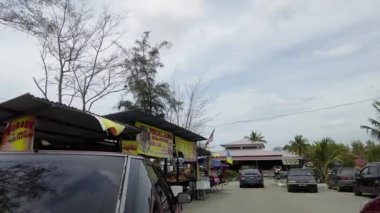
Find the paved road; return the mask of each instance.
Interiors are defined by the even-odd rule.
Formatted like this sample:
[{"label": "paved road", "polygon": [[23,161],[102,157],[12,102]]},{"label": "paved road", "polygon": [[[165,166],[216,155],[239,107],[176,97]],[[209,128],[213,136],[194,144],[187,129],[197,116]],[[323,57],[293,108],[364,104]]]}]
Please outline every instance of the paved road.
[{"label": "paved road", "polygon": [[264,183],[266,184],[264,189],[258,188],[244,188],[240,189],[237,182],[231,182],[224,190],[208,194],[207,200],[196,200],[191,203],[184,206],[184,213],[241,213],[246,212],[269,213],[358,213],[362,203],[372,198],[370,197],[356,197],[352,192],[337,192],[333,190],[325,189],[320,189],[318,193],[288,193],[286,189],[278,186],[274,185],[273,181],[269,180]]}]

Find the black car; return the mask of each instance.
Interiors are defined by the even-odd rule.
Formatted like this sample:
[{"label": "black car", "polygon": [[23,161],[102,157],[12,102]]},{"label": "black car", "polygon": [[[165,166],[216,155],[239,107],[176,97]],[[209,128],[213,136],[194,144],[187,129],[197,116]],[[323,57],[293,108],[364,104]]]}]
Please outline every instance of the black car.
[{"label": "black car", "polygon": [[363,193],[374,194],[372,195],[380,196],[380,162],[374,162],[376,163],[371,163],[367,165],[362,169],[355,175],[355,179],[353,183],[353,190],[355,194],[355,195],[359,196]]},{"label": "black car", "polygon": [[247,186],[258,186],[262,188],[264,187],[264,182],[263,177],[259,170],[255,169],[244,169],[246,170],[242,170],[240,176],[240,188]]},{"label": "black car", "polygon": [[356,172],[357,172],[355,168],[345,167],[341,167],[343,168],[337,168],[333,169],[331,173],[328,177],[328,182],[327,180],[328,188],[333,188],[337,190],[339,192],[343,190],[352,190],[352,184],[354,180]]},{"label": "black car", "polygon": [[181,211],[181,203],[192,202],[189,194],[181,193],[175,198],[170,187],[157,167],[141,158],[128,156],[122,154],[73,152],[40,152],[38,153],[0,153],[0,212],[4,213],[19,212],[45,212],[64,213],[89,212],[93,213],[124,212],[147,213],[156,212],[177,213]]},{"label": "black car", "polygon": [[287,184],[287,188],[288,192],[299,191],[305,191],[318,192],[317,182],[316,181],[313,170],[312,169],[294,168],[295,169],[291,169],[288,171]]}]

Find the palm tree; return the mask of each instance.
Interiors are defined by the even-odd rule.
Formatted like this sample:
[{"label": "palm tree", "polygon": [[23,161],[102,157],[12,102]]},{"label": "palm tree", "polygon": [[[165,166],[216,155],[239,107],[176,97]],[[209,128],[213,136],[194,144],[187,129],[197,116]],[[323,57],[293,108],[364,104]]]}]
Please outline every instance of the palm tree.
[{"label": "palm tree", "polygon": [[259,142],[267,143],[267,141],[265,140],[263,135],[259,132],[255,131],[251,131],[250,135],[245,137],[248,138],[252,143]]},{"label": "palm tree", "polygon": [[364,125],[360,126],[362,128],[367,130],[367,132],[369,131],[372,137],[373,137],[380,142],[380,107],[380,101],[375,101],[373,104],[373,105],[378,115],[379,113],[378,120],[371,118],[368,119],[370,123],[373,126],[368,126]]},{"label": "palm tree", "polygon": [[326,137],[319,141],[316,141],[312,147],[310,155],[310,157],[314,165],[318,172],[320,172],[323,181],[326,181],[326,176],[327,178],[329,168],[332,166],[333,162],[338,161],[339,161],[342,155],[343,153],[344,155],[344,150],[342,146],[335,143],[335,141],[330,138]]},{"label": "palm tree", "polygon": [[300,155],[298,156],[304,157],[307,151],[308,145],[309,147],[308,140],[301,135],[296,135],[294,138],[294,140],[289,141],[289,144],[285,145],[283,149],[295,154]]}]

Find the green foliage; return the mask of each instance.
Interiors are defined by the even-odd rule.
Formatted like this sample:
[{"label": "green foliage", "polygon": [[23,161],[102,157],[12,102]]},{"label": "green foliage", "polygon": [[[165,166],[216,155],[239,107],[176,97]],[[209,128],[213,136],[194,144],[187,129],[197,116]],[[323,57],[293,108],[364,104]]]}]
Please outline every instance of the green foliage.
[{"label": "green foliage", "polygon": [[344,167],[355,167],[355,156],[351,153],[347,151],[347,152],[342,153],[340,160]]},{"label": "green foliage", "polygon": [[365,142],[365,144],[362,142],[358,140],[359,141],[353,141],[351,144],[352,150],[352,154],[359,157],[363,158],[368,162],[373,162],[380,161],[380,145],[376,144],[375,142],[370,140]]},{"label": "green foliage", "polygon": [[152,47],[149,41],[150,36],[150,32],[145,32],[140,40],[136,40],[135,46],[128,51],[128,58],[124,61],[124,65],[126,73],[126,81],[128,92],[132,93],[134,101],[126,100],[119,101],[118,107],[126,110],[137,109],[152,115],[163,117],[166,109],[172,105],[180,106],[180,103],[175,99],[173,94],[170,90],[169,84],[165,82],[157,83],[156,80],[157,69],[163,67],[163,65],[160,60],[160,50],[164,47],[169,47],[170,43],[166,41]]},{"label": "green foliage", "polygon": [[266,143],[267,141],[265,140],[263,135],[259,132],[255,131],[251,131],[250,135],[246,137],[253,143],[256,142],[261,142]]},{"label": "green foliage", "polygon": [[357,141],[352,141],[351,144],[352,150],[352,154],[362,157],[364,157],[366,153],[366,149],[364,143],[359,140],[355,140]]},{"label": "green foliage", "polygon": [[333,164],[333,163],[337,161],[341,161],[342,155],[348,152],[348,148],[345,145],[341,144],[336,144],[335,141],[330,138],[326,137],[319,141],[316,141],[311,147],[308,151],[308,155],[309,159],[313,162],[315,168],[321,175],[323,181],[326,181],[329,169]]},{"label": "green foliage", "polygon": [[[358,140],[352,142],[350,147],[346,145],[342,144],[338,144],[330,138],[323,138],[322,140],[314,142],[314,144],[308,146],[305,152],[305,158],[313,162],[314,167],[316,174],[320,174],[323,181],[325,181],[329,170],[333,167],[335,162],[340,162],[346,167],[355,167],[355,161],[359,158],[365,158],[367,162],[371,162],[380,161],[380,145],[376,144],[372,141],[367,141],[366,144]],[[283,147],[288,150],[292,149],[290,144]]]},{"label": "green foliage", "polygon": [[373,138],[380,142],[380,106],[380,101],[375,101],[373,104],[373,106],[375,109],[378,116],[377,120],[373,118],[369,118],[368,120],[371,125],[372,126],[363,125],[360,127],[367,130],[367,132],[369,132]]},{"label": "green foliage", "polygon": [[367,147],[366,156],[366,160],[369,162],[376,162],[380,161],[380,145],[371,145],[373,146],[369,146]]},{"label": "green foliage", "polygon": [[308,140],[301,135],[296,135],[294,138],[294,140],[290,141],[289,144],[285,145],[283,149],[295,154],[299,155],[300,156],[305,156],[306,152],[307,154],[308,145],[309,147]]},{"label": "green foliage", "polygon": [[230,181],[236,180],[239,176],[239,173],[233,170],[226,170],[226,172],[228,175],[229,182]]},{"label": "green foliage", "polygon": [[375,146],[375,142],[370,140],[369,139],[366,143],[367,148],[374,147]]}]

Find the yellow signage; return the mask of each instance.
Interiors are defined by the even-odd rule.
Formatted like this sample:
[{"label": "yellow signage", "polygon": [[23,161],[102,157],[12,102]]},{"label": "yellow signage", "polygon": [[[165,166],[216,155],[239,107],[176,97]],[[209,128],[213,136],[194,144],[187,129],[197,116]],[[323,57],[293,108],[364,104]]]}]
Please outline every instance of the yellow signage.
[{"label": "yellow signage", "polygon": [[123,140],[122,143],[122,151],[124,154],[133,155],[138,155],[139,151],[138,153],[139,147],[139,143],[136,141],[131,141]]},{"label": "yellow signage", "polygon": [[185,160],[196,160],[196,143],[194,142],[188,141],[179,137],[175,137],[175,145],[177,153],[177,155],[180,151],[183,155]]},{"label": "yellow signage", "polygon": [[13,120],[7,124],[6,128],[4,129],[3,136],[0,146],[0,151],[28,151],[32,150],[33,146],[34,133],[35,125],[35,116],[24,116],[26,117],[21,117],[17,119]]},{"label": "yellow signage", "polygon": [[173,135],[170,133],[165,131],[145,124],[138,122],[136,122],[135,126],[143,129],[142,133],[137,134],[136,139],[138,143],[138,148],[137,150],[139,154],[143,154],[149,156],[161,158],[169,158],[173,157]]}]

